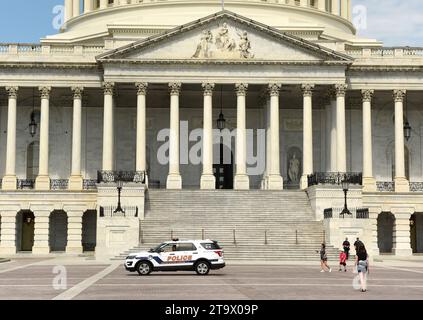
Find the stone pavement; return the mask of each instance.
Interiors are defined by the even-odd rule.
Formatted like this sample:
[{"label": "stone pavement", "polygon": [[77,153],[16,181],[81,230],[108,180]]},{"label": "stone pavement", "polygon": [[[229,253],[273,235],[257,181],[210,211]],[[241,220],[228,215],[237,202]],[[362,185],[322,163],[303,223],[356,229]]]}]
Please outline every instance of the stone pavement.
[{"label": "stone pavement", "polygon": [[369,289],[367,293],[362,293],[353,287],[355,276],[350,265],[348,272],[338,272],[336,265],[332,264],[333,272],[320,273],[319,263],[309,264],[295,263],[252,265],[230,263],[223,270],[213,271],[206,277],[200,277],[191,272],[154,273],[146,277],[140,277],[135,273],[129,273],[125,271],[121,262],[86,260],[82,258],[62,256],[64,257],[12,259],[12,261],[0,264],[0,299],[12,300],[27,299],[52,299],[65,300],[74,299],[79,300],[86,299],[107,300],[111,299],[124,300],[149,300],[153,299],[164,300],[233,300],[285,300],[289,299],[300,300],[322,300],[343,299],[347,300],[400,299],[422,300],[423,294],[423,262],[418,259],[414,261],[393,260],[373,263],[369,279]]}]

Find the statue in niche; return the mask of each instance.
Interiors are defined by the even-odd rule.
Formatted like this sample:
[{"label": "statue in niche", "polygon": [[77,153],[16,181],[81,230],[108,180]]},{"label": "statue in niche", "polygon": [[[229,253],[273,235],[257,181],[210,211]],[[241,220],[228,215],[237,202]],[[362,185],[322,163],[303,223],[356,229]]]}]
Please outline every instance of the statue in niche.
[{"label": "statue in niche", "polygon": [[252,58],[255,56],[253,55],[252,55],[250,51],[251,49],[251,44],[249,39],[248,38],[248,33],[245,31],[244,30],[241,34],[237,29],[237,33],[240,38],[239,47],[240,54],[242,58]]},{"label": "statue in niche", "polygon": [[197,47],[196,51],[193,56],[193,58],[209,58],[209,46],[212,42],[213,40],[213,36],[211,32],[212,31],[203,30],[200,42]]},{"label": "statue in niche", "polygon": [[300,163],[299,159],[296,158],[296,153],[294,153],[293,156],[289,162],[289,169],[288,173],[290,181],[293,183],[298,183],[299,181],[299,177]]},{"label": "statue in niche", "polygon": [[236,45],[234,40],[230,39],[228,27],[226,23],[223,23],[223,24],[218,31],[218,34],[216,38],[215,44],[217,48],[223,51],[232,51],[235,49]]}]

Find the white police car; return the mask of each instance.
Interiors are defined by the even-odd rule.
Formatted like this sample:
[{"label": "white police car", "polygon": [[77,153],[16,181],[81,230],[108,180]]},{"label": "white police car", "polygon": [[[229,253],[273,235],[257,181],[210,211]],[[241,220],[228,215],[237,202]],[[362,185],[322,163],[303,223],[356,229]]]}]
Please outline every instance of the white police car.
[{"label": "white police car", "polygon": [[132,272],[138,272],[139,275],[147,275],[154,271],[195,271],[199,275],[207,275],[211,269],[220,269],[226,266],[223,257],[223,251],[216,241],[208,240],[191,240],[181,241],[175,238],[173,241],[165,242],[150,250],[129,255],[126,259],[125,264],[125,270]]}]

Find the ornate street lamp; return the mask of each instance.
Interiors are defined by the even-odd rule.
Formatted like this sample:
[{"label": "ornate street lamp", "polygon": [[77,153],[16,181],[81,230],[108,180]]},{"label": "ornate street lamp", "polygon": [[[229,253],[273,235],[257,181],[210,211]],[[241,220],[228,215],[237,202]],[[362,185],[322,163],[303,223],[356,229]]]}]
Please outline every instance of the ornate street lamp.
[{"label": "ornate street lamp", "polygon": [[349,183],[346,177],[345,176],[341,183],[343,191],[344,191],[344,208],[341,214],[344,219],[345,215],[346,214],[351,215],[351,213],[348,208],[347,205],[347,193],[349,189]]},{"label": "ornate street lamp", "polygon": [[35,111],[34,94],[34,88],[33,91],[33,97],[32,102],[33,106],[33,110],[31,114],[31,120],[28,126],[31,137],[33,137],[36,135],[37,129],[37,124],[35,118]]},{"label": "ornate street lamp", "polygon": [[117,183],[118,197],[118,204],[116,210],[115,209],[114,213],[121,213],[125,214],[125,211],[122,209],[121,204],[121,193],[123,186],[123,181],[121,180],[119,180],[115,183]]},{"label": "ornate street lamp", "polygon": [[408,114],[407,101],[407,94],[406,92],[405,99],[405,117],[406,119],[403,130],[404,130],[404,137],[408,142],[411,137],[411,133],[412,129],[408,121],[407,114]]},{"label": "ornate street lamp", "polygon": [[221,90],[221,100],[220,98],[221,106],[221,111],[219,115],[219,117],[217,121],[217,127],[221,132],[225,127],[226,121],[223,114],[223,96],[222,87]]}]

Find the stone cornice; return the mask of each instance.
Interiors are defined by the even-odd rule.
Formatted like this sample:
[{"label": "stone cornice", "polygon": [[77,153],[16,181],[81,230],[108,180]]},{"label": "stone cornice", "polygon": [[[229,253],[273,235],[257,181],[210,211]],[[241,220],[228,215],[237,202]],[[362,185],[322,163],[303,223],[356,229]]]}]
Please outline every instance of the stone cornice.
[{"label": "stone cornice", "polygon": [[422,72],[423,70],[423,64],[422,66],[400,65],[396,66],[392,65],[381,66],[373,65],[370,65],[366,66],[349,66],[348,71],[373,71],[394,72]]},{"label": "stone cornice", "polygon": [[36,68],[45,69],[49,69],[47,68],[54,69],[99,69],[99,65],[96,63],[89,64],[91,63],[52,63],[22,62],[0,62],[0,68],[11,68],[16,69],[14,68],[29,69],[38,69]]}]

